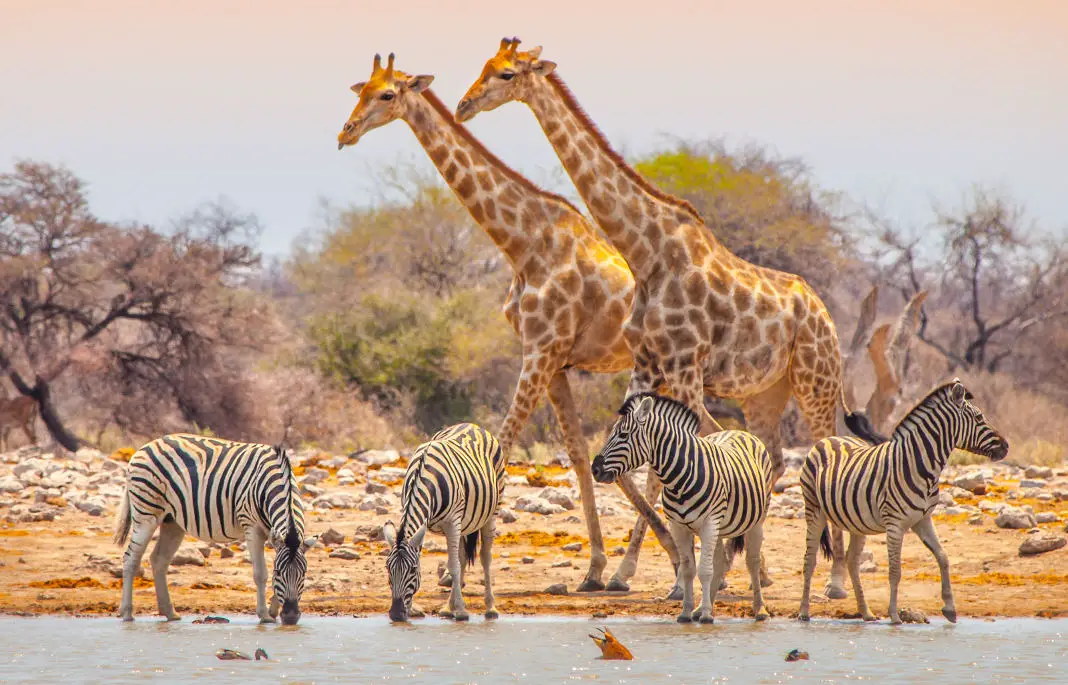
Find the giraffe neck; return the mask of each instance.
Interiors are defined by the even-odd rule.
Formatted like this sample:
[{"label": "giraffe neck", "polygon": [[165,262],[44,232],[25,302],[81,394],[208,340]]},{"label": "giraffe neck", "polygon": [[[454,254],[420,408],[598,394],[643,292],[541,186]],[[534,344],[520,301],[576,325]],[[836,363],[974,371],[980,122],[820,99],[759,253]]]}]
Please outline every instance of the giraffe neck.
[{"label": "giraffe neck", "polygon": [[688,203],[659,191],[626,163],[583,111],[561,79],[554,73],[545,78],[534,78],[523,100],[531,109],[591,213],[610,241],[621,253],[639,279],[655,268],[659,244],[655,234],[671,231],[680,224],[703,224],[700,216]]},{"label": "giraffe neck", "polygon": [[533,254],[537,227],[553,224],[556,216],[569,210],[566,201],[539,189],[493,155],[463,127],[455,122],[449,110],[429,89],[413,99],[405,119],[446,182],[477,223],[482,227],[516,270],[520,270]]}]

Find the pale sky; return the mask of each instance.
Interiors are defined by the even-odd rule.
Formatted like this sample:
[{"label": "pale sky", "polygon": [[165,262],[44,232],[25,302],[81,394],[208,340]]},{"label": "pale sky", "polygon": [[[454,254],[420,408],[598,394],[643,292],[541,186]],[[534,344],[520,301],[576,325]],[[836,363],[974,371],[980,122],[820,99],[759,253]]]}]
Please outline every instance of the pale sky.
[{"label": "pale sky", "polygon": [[[804,157],[820,184],[914,222],[922,219],[933,197],[952,203],[975,181],[1006,188],[1027,205],[1032,217],[1053,228],[1068,223],[1068,3],[1057,0],[791,0],[711,1],[541,0],[525,3],[423,2],[309,2],[0,0],[0,160],[7,171],[18,157],[64,164],[90,183],[92,207],[102,218],[159,223],[220,194],[262,218],[264,250],[284,254],[302,229],[314,225],[320,196],[341,204],[371,202],[375,170],[400,159],[433,170],[408,128],[399,122],[371,133],[355,147],[336,151],[336,135],[357,100],[347,86],[368,76],[374,52],[396,52],[398,69],[435,75],[434,89],[451,107],[506,35],[522,38],[524,48],[538,44],[613,143],[631,153],[652,151],[669,136],[770,144],[780,154]],[[474,119],[470,128],[500,157],[539,182],[559,182],[559,163],[528,109],[512,104]]]}]

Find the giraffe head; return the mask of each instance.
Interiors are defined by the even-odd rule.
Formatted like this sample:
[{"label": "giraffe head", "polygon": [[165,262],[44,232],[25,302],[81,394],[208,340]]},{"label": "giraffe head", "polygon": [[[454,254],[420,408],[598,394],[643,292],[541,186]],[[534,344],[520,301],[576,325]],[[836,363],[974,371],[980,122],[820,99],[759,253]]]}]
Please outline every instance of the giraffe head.
[{"label": "giraffe head", "polygon": [[455,117],[457,121],[462,123],[471,119],[480,112],[492,110],[510,101],[523,99],[533,79],[546,76],[552,72],[557,65],[553,62],[539,59],[542,48],[538,46],[528,51],[518,51],[519,38],[502,38],[497,52],[485,65],[479,77],[469,89],[457,106]]},{"label": "giraffe head", "polygon": [[338,149],[355,144],[365,133],[406,115],[412,99],[428,88],[434,79],[431,75],[412,76],[393,68],[395,55],[390,53],[385,69],[381,65],[381,55],[375,54],[372,73],[369,80],[351,85],[351,90],[359,94],[359,101],[338,136]]}]

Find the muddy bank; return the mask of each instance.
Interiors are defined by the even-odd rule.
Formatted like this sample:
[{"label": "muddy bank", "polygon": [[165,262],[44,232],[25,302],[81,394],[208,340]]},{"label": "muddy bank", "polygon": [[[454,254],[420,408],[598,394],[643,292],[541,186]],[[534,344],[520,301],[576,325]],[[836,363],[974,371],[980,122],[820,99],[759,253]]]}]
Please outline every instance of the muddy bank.
[{"label": "muddy bank", "polygon": [[[113,515],[124,477],[123,453],[107,456],[85,450],[74,459],[59,459],[26,450],[0,458],[0,613],[114,615],[119,601],[118,565],[122,551],[111,543]],[[948,469],[936,525],[950,558],[958,613],[963,616],[1068,616],[1068,547],[1057,547],[1068,519],[1068,470],[1018,469],[999,465]],[[511,466],[505,509],[499,518],[493,568],[498,608],[504,614],[638,615],[674,616],[679,603],[662,600],[672,582],[672,567],[655,542],[647,539],[631,593],[573,593],[586,573],[589,551],[573,474],[558,466],[535,469]],[[294,456],[307,500],[309,533],[334,533],[309,553],[309,578],[302,608],[312,614],[363,615],[387,610],[389,601],[379,528],[388,519],[396,520],[404,457],[389,451],[365,453],[355,458],[307,453]],[[174,605],[189,619],[211,613],[254,613],[251,567],[242,546],[207,545],[188,538],[170,575]],[[764,551],[775,584],[764,591],[772,615],[794,615],[800,598],[804,524],[794,468],[782,480],[786,492],[774,494]],[[904,545],[901,605],[937,616],[941,606],[937,566],[917,537],[908,535]],[[596,486],[609,562],[603,578],[606,582],[619,563],[633,520],[629,506],[615,487]],[[885,540],[870,537],[862,577],[872,611],[885,617],[888,596]],[[437,586],[438,567],[445,561],[444,538],[428,534],[423,557],[423,585],[416,602],[432,613],[446,602],[447,590]],[[739,562],[727,577],[731,587],[719,596],[717,615],[747,615],[749,605],[748,578]],[[135,595],[135,612],[140,619],[155,616],[155,597],[147,555]],[[852,616],[856,606],[851,596],[843,601],[814,597],[814,616]],[[470,570],[464,596],[472,613],[482,606],[481,569]],[[1021,555],[1022,544],[1050,539],[1051,552]],[[815,587],[822,590],[829,574],[830,563],[820,560]],[[554,595],[543,592],[552,584],[563,583],[570,594]]]}]

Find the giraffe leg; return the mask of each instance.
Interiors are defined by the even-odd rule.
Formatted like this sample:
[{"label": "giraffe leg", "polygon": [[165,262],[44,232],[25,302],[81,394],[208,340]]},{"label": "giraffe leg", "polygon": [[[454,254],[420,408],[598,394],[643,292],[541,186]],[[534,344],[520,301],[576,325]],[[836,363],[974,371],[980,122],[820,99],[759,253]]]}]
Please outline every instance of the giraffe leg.
[{"label": "giraffe leg", "polygon": [[578,480],[581,504],[587,529],[591,553],[589,569],[583,581],[577,588],[578,593],[605,590],[601,577],[607,562],[602,533],[596,507],[595,494],[587,445],[582,433],[580,421],[565,370],[555,372],[549,383],[549,397],[563,432],[568,453]]},{"label": "giraffe leg", "polygon": [[[782,475],[785,469],[782,452],[783,442],[781,430],[781,422],[783,413],[791,395],[792,386],[788,377],[783,375],[773,386],[761,393],[743,401],[743,410],[748,430],[762,441],[767,449],[772,461],[772,487]],[[768,574],[763,552],[761,552],[760,563],[760,586],[765,587],[772,585],[773,581]]]}]

